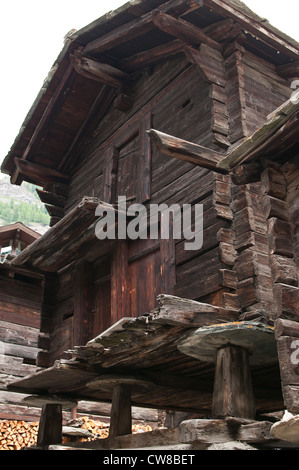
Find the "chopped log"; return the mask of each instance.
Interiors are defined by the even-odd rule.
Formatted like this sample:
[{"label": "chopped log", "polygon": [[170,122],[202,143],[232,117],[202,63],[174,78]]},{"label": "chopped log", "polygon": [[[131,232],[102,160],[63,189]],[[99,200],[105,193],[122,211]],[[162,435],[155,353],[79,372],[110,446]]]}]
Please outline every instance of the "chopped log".
[{"label": "chopped log", "polygon": [[276,302],[275,310],[276,310],[277,317],[284,318],[291,320],[297,321],[299,318],[299,288],[294,286],[290,286],[285,284],[277,283],[274,287],[274,291]]},{"label": "chopped log", "polygon": [[277,339],[282,336],[290,336],[294,337],[299,338],[299,324],[298,322],[280,318],[280,319],[276,320],[274,325],[275,327],[275,335],[276,339]]},{"label": "chopped log", "polygon": [[153,129],[152,129],[147,132],[157,147],[162,153],[181,160],[221,173],[226,174],[227,170],[222,170],[217,167],[218,163],[223,159],[223,155],[207,148],[172,136]]},{"label": "chopped log", "polygon": [[212,39],[208,36],[201,30],[191,23],[181,19],[177,19],[171,16],[164,13],[159,13],[153,17],[153,21],[156,26],[163,31],[191,45],[204,43],[219,51],[222,51],[222,46],[217,42]]}]

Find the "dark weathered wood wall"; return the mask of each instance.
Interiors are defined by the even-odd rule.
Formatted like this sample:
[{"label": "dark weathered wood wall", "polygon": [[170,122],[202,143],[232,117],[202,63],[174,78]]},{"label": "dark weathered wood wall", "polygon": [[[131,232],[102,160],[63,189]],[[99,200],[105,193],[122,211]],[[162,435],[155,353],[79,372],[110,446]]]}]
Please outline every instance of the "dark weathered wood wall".
[{"label": "dark weathered wood wall", "polygon": [[0,273],[0,418],[8,417],[9,412],[6,401],[8,400],[3,398],[6,393],[6,386],[15,380],[33,373],[37,370],[36,364],[36,360],[38,353],[38,342],[40,322],[41,290],[40,281],[33,280],[19,275],[11,276],[9,270],[2,267]]},{"label": "dark weathered wood wall", "polygon": [[42,312],[42,351],[39,357],[40,364],[49,365],[67,349],[98,334],[123,316],[137,316],[154,308],[157,294],[162,292],[203,301],[233,309],[241,307],[247,315],[269,314],[273,300],[272,276],[270,270],[268,227],[261,195],[262,183],[234,186],[230,178],[163,155],[151,144],[145,131],[152,127],[166,133],[224,152],[230,143],[234,143],[250,134],[265,122],[267,115],[291,96],[287,81],[277,75],[275,67],[232,43],[223,54],[203,44],[198,51],[188,46],[185,52],[145,70],[131,86],[132,107],[124,112],[111,105],[104,118],[95,116],[93,124],[73,150],[72,161],[77,162],[69,189],[65,210],[69,211],[85,196],[95,196],[108,202],[116,202],[117,195],[124,195],[132,201],[145,203],[190,204],[202,203],[204,211],[204,240],[202,249],[197,252],[184,250],[184,239],[168,243],[161,240],[117,243],[103,254],[100,249],[91,246],[87,270],[91,282],[83,297],[78,292],[80,281],[73,266],[47,282],[57,282],[56,295]]}]

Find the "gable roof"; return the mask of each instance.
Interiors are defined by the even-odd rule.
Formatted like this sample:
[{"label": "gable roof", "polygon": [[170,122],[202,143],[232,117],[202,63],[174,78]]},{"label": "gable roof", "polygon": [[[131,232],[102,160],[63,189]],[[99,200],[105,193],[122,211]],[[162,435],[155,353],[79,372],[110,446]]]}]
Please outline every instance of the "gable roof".
[{"label": "gable roof", "polygon": [[[42,186],[53,181],[67,183],[76,164],[69,158],[95,113],[99,116],[103,116],[131,74],[167,56],[180,52],[187,43],[196,45],[205,43],[221,50],[226,41],[242,34],[244,47],[279,67],[297,61],[299,56],[299,47],[298,43],[276,29],[237,0],[171,0],[167,2],[160,0],[132,0],[116,10],[108,13],[84,28],[68,36],[64,45],[24,122],[18,135],[1,167],[2,172],[11,175],[11,183],[20,184],[25,180]],[[225,25],[226,34],[222,36],[220,28]],[[95,79],[89,80],[91,70]],[[215,34],[216,26],[220,32]]]}]

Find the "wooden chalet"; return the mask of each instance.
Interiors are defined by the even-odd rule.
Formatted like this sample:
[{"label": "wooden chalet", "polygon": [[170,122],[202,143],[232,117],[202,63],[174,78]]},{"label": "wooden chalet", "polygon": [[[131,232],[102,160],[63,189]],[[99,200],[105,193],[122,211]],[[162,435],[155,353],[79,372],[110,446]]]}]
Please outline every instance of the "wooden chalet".
[{"label": "wooden chalet", "polygon": [[7,391],[7,385],[21,378],[34,373],[39,369],[36,365],[36,359],[39,351],[38,345],[43,276],[28,270],[11,266],[11,261],[29,245],[40,238],[40,234],[21,223],[17,222],[12,224],[0,227],[1,260],[0,265],[0,419],[18,419],[18,417],[28,418],[33,417],[26,406],[20,404],[19,394]]},{"label": "wooden chalet", "polygon": [[[112,437],[130,433],[131,405],[185,412],[220,423],[219,418],[232,418],[236,436],[257,418],[286,409],[294,414],[299,412],[299,379],[292,349],[299,339],[298,278],[299,255],[298,214],[298,106],[291,83],[299,77],[299,45],[258,16],[237,0],[135,0],[111,12],[67,38],[65,44],[2,166],[2,171],[10,175],[13,185],[28,181],[41,187],[38,193],[51,215],[51,229],[11,261],[12,266],[41,274],[44,279],[39,344],[38,364],[43,370],[13,384],[10,389],[37,395],[29,403],[46,402],[40,428],[39,445],[59,443],[59,414],[63,405],[71,407],[79,399],[112,402],[110,433]],[[119,196],[126,196],[127,206],[138,202],[149,208],[151,204],[203,204],[203,247],[197,251],[185,250],[185,238],[130,239],[100,240],[96,237],[96,207],[115,207]],[[57,417],[58,429],[55,438],[47,435],[46,418]],[[194,430],[184,434],[200,441],[203,437],[193,421]]]}]

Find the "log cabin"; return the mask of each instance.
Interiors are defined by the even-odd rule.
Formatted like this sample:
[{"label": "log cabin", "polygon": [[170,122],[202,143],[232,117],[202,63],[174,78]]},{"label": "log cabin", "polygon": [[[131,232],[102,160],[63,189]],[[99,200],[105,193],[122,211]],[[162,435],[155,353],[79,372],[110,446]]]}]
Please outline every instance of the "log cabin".
[{"label": "log cabin", "polygon": [[[252,419],[285,409],[299,413],[296,347],[299,338],[298,283],[299,250],[298,233],[298,100],[293,88],[299,75],[299,45],[237,0],[137,0],[128,3],[68,37],[2,166],[2,172],[11,176],[11,183],[19,185],[25,180],[39,186],[38,194],[51,216],[51,229],[13,260],[11,265],[42,274],[44,279],[39,342],[38,365],[44,370],[14,384],[14,390],[43,395],[47,407],[61,407],[72,400],[86,399],[112,402],[111,437],[130,433],[130,406],[134,405],[192,413],[200,417]],[[191,205],[193,213],[199,204],[203,209],[202,246],[196,250],[186,250],[186,236],[174,237],[174,221],[170,222],[168,239],[162,237],[161,226],[157,237],[101,239],[96,235],[97,222],[96,210],[113,210],[116,215],[112,225],[117,230],[124,215],[117,205],[120,196],[125,198],[125,210],[141,204],[149,211],[152,205]],[[47,442],[46,427],[42,419],[40,444]]]},{"label": "log cabin", "polygon": [[42,286],[43,276],[25,269],[20,269],[11,267],[11,261],[28,246],[36,240],[40,238],[40,234],[21,223],[17,222],[12,224],[0,227],[1,260],[0,265],[0,419],[17,419],[21,416],[28,419],[33,418],[27,407],[20,405],[19,395],[7,391],[8,384],[37,371],[36,360],[38,353],[38,343],[42,294]]}]

